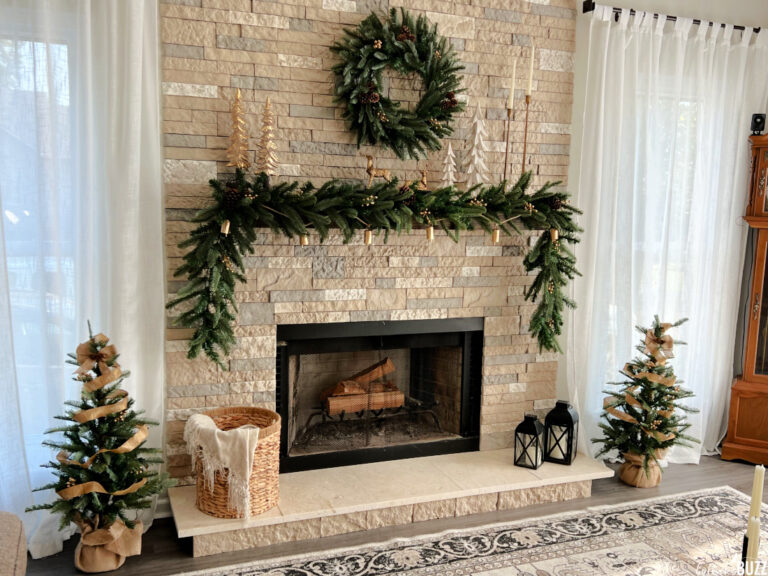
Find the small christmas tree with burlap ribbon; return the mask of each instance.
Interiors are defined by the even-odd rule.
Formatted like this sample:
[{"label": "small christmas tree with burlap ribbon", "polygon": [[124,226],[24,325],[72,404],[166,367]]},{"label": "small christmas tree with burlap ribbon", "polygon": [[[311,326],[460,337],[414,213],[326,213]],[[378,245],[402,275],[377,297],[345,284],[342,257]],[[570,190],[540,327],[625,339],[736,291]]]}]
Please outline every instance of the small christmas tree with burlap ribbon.
[{"label": "small christmas tree with burlap ribbon", "polygon": [[621,479],[629,484],[642,487],[658,485],[662,473],[657,461],[663,458],[669,448],[677,444],[690,446],[699,441],[684,432],[691,426],[686,420],[686,413],[697,412],[679,401],[694,396],[693,392],[682,387],[668,360],[674,357],[673,351],[674,341],[668,331],[683,324],[687,318],[673,324],[661,323],[656,316],[650,328],[636,327],[643,335],[643,340],[636,348],[641,355],[625,365],[621,372],[628,380],[608,384],[618,389],[605,391],[603,416],[605,420],[600,426],[604,433],[603,438],[591,440],[603,445],[598,456],[617,450],[625,460],[619,472]]},{"label": "small christmas tree with burlap ribbon", "polygon": [[44,466],[54,471],[55,481],[37,490],[53,489],[59,497],[55,502],[31,507],[29,511],[47,509],[62,515],[60,529],[72,522],[80,529],[81,539],[75,552],[75,566],[85,572],[102,572],[116,569],[124,563],[126,556],[139,554],[141,550],[142,523],[128,516],[128,511],[149,508],[152,504],[151,496],[159,493],[174,483],[165,475],[151,470],[150,465],[163,463],[156,455],[160,450],[144,447],[149,433],[149,426],[157,424],[141,417],[142,411],[133,410],[133,400],[120,386],[130,374],[118,365],[118,350],[104,334],[91,335],[89,340],[80,344],[67,362],[77,366],[74,379],[82,383],[81,400],[65,402],[71,409],[56,418],[69,423],[45,432],[63,434],[63,440],[42,443],[59,451],[55,459]]}]

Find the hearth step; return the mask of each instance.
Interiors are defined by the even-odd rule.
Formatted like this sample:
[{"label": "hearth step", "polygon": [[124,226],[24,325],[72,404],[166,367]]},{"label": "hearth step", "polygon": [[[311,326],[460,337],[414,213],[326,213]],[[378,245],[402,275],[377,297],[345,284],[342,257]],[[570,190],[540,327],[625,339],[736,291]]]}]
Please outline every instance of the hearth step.
[{"label": "hearth step", "polygon": [[534,504],[590,497],[592,480],[614,476],[612,471],[601,463],[580,453],[571,467],[546,463],[536,471],[513,466],[513,450],[469,452],[281,474],[279,506],[261,515],[248,519],[220,519],[205,515],[194,507],[195,486],[174,487],[168,492],[179,537],[193,537],[193,556],[202,556],[287,542],[325,537],[339,534],[436,519],[517,508]]}]

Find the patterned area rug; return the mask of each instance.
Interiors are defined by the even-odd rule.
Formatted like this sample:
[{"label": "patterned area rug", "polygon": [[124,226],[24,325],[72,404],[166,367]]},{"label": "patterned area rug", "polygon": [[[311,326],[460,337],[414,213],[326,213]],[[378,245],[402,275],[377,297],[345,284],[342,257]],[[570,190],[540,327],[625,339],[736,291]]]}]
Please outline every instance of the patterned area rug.
[{"label": "patterned area rug", "polygon": [[[546,517],[464,531],[452,531],[419,539],[397,540],[381,545],[357,549],[347,549],[188,573],[184,576],[369,576],[390,575],[413,576],[732,576],[738,575],[741,548],[749,505],[748,497],[728,486],[705,491],[685,493],[670,497],[639,501],[618,506],[593,508],[577,513]],[[763,525],[768,524],[768,514],[764,514]]]}]

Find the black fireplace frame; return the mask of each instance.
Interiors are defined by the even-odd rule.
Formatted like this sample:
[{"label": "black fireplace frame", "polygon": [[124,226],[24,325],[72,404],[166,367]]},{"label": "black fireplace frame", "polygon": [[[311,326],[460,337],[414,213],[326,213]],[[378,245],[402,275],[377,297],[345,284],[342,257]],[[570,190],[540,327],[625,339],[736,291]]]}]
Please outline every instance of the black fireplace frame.
[{"label": "black fireplace frame", "polygon": [[[282,420],[280,458],[280,473],[364,463],[479,450],[479,440],[484,318],[459,318],[454,319],[390,321],[281,325],[277,325],[276,380],[276,404]],[[462,397],[460,437],[437,441],[297,456],[288,456],[288,430],[289,396],[286,392],[289,382],[288,358],[293,354],[386,349],[409,347],[448,346],[461,346],[463,351],[461,383]]]}]

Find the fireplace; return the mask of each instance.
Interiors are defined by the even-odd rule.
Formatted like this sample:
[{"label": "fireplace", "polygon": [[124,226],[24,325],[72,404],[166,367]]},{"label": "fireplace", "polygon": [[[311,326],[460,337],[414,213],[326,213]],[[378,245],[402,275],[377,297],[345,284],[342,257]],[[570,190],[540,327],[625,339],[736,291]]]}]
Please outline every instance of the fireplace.
[{"label": "fireplace", "polygon": [[277,326],[277,405],[282,417],[280,472],[285,472],[429,455],[477,450],[479,446],[479,428],[483,335],[483,318],[283,325]]}]

